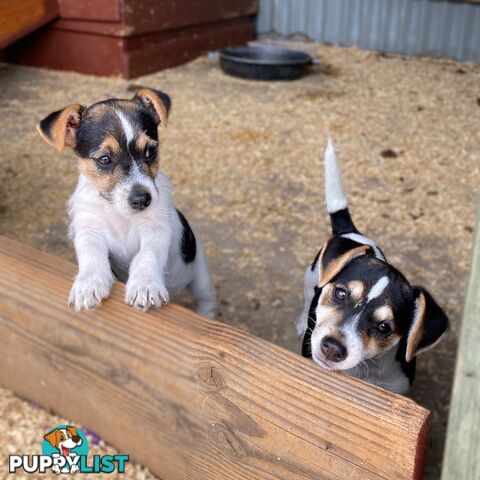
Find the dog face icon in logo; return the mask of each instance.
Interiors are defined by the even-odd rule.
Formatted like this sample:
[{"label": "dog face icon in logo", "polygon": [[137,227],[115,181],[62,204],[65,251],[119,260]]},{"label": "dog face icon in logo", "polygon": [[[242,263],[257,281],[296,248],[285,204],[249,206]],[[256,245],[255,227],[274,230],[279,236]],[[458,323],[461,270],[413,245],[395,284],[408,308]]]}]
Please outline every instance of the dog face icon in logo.
[{"label": "dog face icon in logo", "polygon": [[[57,474],[64,473],[76,474],[79,470],[78,459],[78,455],[86,455],[88,452],[88,443],[84,434],[74,426],[70,425],[62,425],[50,430],[44,437],[44,441],[42,447],[42,453],[54,457],[54,464],[52,467],[52,471]],[[67,462],[67,458],[62,459],[59,457],[69,457]]]}]

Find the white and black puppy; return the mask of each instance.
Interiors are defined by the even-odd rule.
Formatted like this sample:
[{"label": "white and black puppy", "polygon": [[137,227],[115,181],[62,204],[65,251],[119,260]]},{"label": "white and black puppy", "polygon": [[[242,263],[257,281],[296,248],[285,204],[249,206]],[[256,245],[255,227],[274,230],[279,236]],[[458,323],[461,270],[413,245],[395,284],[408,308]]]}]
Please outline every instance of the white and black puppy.
[{"label": "white and black puppy", "polygon": [[330,140],[325,153],[325,180],[327,209],[330,215],[333,235],[325,243],[305,272],[305,305],[297,325],[297,333],[304,336],[302,354],[327,370],[340,370],[396,393],[405,393],[414,380],[416,355],[434,346],[446,331],[448,324],[448,318],[433,298],[423,287],[412,286],[400,272],[386,261],[383,253],[374,241],[360,234],[352,221],[342,186],[333,145]]},{"label": "white and black puppy", "polygon": [[76,104],[50,114],[40,122],[38,129],[43,139],[59,151],[71,146],[77,158],[80,174],[78,185],[69,203],[70,231],[78,259],[79,271],[70,293],[69,303],[76,310],[88,309],[96,306],[109,295],[115,276],[126,283],[126,302],[136,308],[144,310],[168,303],[170,291],[185,287],[189,288],[198,301],[198,313],[214,318],[216,306],[215,291],[208,269],[203,247],[184,216],[174,206],[170,183],[159,167],[159,149],[158,126],[166,126],[171,102],[166,94],[157,90],[141,89],[131,100],[111,99],[99,102],[87,107]]}]

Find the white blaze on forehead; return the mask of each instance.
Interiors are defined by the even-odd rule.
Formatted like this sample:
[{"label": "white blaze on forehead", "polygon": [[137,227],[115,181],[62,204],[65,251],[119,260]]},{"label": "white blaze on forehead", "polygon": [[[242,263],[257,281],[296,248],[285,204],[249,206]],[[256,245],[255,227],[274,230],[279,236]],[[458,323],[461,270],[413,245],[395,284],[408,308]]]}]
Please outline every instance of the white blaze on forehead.
[{"label": "white blaze on forehead", "polygon": [[134,139],[134,130],[132,125],[129,121],[128,119],[123,112],[116,110],[116,114],[120,120],[123,129],[126,137],[127,143],[127,144]]},{"label": "white blaze on forehead", "polygon": [[374,284],[368,294],[367,299],[367,303],[381,295],[389,283],[389,280],[387,276],[383,276]]}]

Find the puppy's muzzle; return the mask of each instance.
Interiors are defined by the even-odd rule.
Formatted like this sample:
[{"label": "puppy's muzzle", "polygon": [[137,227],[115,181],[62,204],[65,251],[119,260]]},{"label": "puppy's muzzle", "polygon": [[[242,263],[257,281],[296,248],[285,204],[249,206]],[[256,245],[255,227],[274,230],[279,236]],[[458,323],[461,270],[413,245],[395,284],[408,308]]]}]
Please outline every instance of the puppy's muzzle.
[{"label": "puppy's muzzle", "polygon": [[339,362],[345,359],[347,355],[347,351],[346,347],[339,342],[339,341],[332,337],[327,336],[322,340],[321,345],[321,350],[326,360],[334,362]]},{"label": "puppy's muzzle", "polygon": [[151,202],[152,198],[150,193],[142,187],[138,186],[134,186],[128,198],[128,202],[130,206],[133,210],[139,211],[143,210],[149,206]]}]

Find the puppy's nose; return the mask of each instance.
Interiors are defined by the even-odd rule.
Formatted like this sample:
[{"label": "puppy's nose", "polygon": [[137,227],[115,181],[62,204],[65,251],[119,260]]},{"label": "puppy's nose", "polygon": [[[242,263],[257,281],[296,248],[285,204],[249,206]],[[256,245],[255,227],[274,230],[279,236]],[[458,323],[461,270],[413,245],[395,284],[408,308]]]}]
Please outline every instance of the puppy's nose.
[{"label": "puppy's nose", "polygon": [[327,360],[335,362],[339,362],[345,358],[347,354],[347,350],[339,341],[332,337],[325,337],[322,341],[321,346],[321,350],[323,354]]},{"label": "puppy's nose", "polygon": [[73,436],[72,439],[75,443],[78,443],[80,441],[80,437],[78,436]]},{"label": "puppy's nose", "polygon": [[128,202],[132,209],[140,211],[146,208],[150,205],[151,201],[151,195],[148,191],[142,190],[144,189],[133,188],[128,198]]}]

